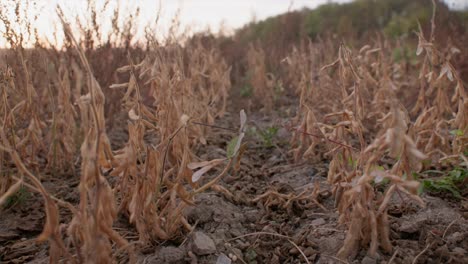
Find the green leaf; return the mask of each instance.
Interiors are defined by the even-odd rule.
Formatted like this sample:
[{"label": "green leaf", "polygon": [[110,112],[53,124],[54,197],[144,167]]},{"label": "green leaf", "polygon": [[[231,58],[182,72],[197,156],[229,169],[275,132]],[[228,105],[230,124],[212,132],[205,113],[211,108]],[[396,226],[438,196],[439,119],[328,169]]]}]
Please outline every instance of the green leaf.
[{"label": "green leaf", "polygon": [[253,90],[251,86],[249,85],[245,85],[241,87],[240,91],[240,95],[243,97],[251,97],[253,93]]},{"label": "green leaf", "polygon": [[248,249],[246,253],[246,259],[250,262],[248,263],[253,263],[257,257],[257,254],[255,250],[253,249]]},{"label": "green leaf", "polygon": [[31,195],[27,188],[23,186],[21,186],[17,192],[11,196],[7,198],[7,199],[4,205],[5,208],[9,208],[15,205],[20,205],[24,203]]},{"label": "green leaf", "polygon": [[444,192],[448,192],[450,193],[455,197],[459,199],[463,199],[458,189],[454,184],[452,181],[452,178],[448,177],[446,177],[438,180],[424,180],[423,183],[423,188],[430,191],[439,193]]},{"label": "green leaf", "polygon": [[462,172],[459,170],[453,170],[449,172],[450,177],[454,178],[454,180],[459,180],[457,179],[461,178]]},{"label": "green leaf", "polygon": [[374,166],[374,168],[372,169],[380,171],[385,171],[385,168],[382,166]]},{"label": "green leaf", "polygon": [[423,192],[425,188],[424,186],[424,182],[423,184],[420,184],[417,191],[418,196],[420,196]]},{"label": "green leaf", "polygon": [[267,147],[271,147],[275,144],[273,144],[273,140],[276,136],[279,129],[276,127],[268,127],[267,129],[258,131],[260,136],[261,136],[263,143],[264,146]]},{"label": "green leaf", "polygon": [[357,161],[355,160],[350,156],[348,159],[348,165],[353,168],[356,168],[357,166]]},{"label": "green leaf", "polygon": [[227,148],[227,157],[228,159],[232,158],[236,154],[235,152],[235,148],[238,142],[239,138],[240,137],[236,136],[228,143]]},{"label": "green leaf", "polygon": [[464,136],[464,132],[462,130],[458,129],[454,130],[451,130],[450,133],[452,135],[457,136],[459,137]]}]

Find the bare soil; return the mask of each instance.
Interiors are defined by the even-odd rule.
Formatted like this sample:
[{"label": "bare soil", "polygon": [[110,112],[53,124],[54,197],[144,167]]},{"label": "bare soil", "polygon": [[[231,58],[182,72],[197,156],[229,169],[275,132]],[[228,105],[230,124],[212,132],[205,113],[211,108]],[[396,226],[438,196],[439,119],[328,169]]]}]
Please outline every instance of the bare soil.
[{"label": "bare soil", "polygon": [[[306,263],[304,256],[311,263],[347,263],[333,258],[344,241],[346,227],[338,225],[338,216],[326,181],[328,160],[321,158],[296,164],[292,163],[288,145],[289,131],[280,127],[271,147],[265,146],[260,136],[250,133],[247,137],[248,149],[242,159],[240,173],[227,175],[220,183],[229,193],[209,191],[196,197],[196,207],[189,208],[185,213],[195,230],[173,241],[157,241],[152,245],[141,246],[137,244],[139,263],[227,263],[234,258],[233,263]],[[395,195],[389,210],[391,226],[391,237],[394,248],[394,254],[381,253],[377,259],[366,256],[366,250],[362,250],[350,263],[412,263],[417,256],[417,263],[468,263],[468,203],[466,198],[460,201],[449,197],[436,197],[425,193],[421,196],[426,203],[426,208],[420,208],[408,199]],[[30,191],[26,198],[1,211],[0,218],[0,263],[48,263],[48,243],[37,243],[35,239],[41,232],[45,219],[42,197]],[[79,169],[77,165],[74,173],[43,175],[43,184],[50,193],[59,198],[75,204],[79,202],[78,197]],[[268,205],[266,200],[253,201],[258,197],[268,191],[274,190],[282,194],[298,194],[306,190],[312,190],[316,181],[320,183],[319,205],[308,200],[296,201],[285,207],[285,203]],[[248,111],[249,126],[259,129],[275,126],[289,120],[294,110],[294,102],[289,102],[287,107],[282,107],[267,115],[259,111]],[[213,129],[206,146],[197,146],[196,153],[204,160],[224,156],[227,143],[233,135],[229,131]],[[248,99],[238,99],[230,107],[229,113],[223,118],[218,120],[216,125],[233,128],[238,124],[238,109],[249,106]],[[115,224],[115,229],[130,241],[136,242],[138,235],[122,214]],[[124,126],[113,126],[109,133],[115,147],[127,141]],[[199,245],[194,242],[194,236],[201,233],[213,241],[216,248],[210,249],[209,245]],[[61,213],[62,222],[67,223],[72,216],[64,209]],[[118,262],[127,263],[127,256],[123,253],[116,258]],[[207,246],[206,251],[201,251],[200,246]],[[208,175],[204,180],[210,180]]]}]

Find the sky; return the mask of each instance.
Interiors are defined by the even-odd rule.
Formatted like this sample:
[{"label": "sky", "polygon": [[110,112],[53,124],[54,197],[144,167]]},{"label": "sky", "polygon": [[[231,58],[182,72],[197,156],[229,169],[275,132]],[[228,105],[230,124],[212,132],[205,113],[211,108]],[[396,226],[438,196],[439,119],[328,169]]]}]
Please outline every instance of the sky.
[{"label": "sky", "polygon": [[[218,32],[221,26],[229,33],[254,19],[259,20],[292,10],[297,10],[305,7],[314,8],[327,2],[333,2],[344,3],[352,0],[225,0],[109,0],[109,11],[120,3],[122,15],[128,15],[137,5],[141,8],[138,36],[142,36],[144,26],[153,21],[160,14],[157,30],[157,36],[165,37],[175,15],[179,12],[180,29],[189,27],[191,32],[195,32],[209,28],[214,32]],[[56,31],[61,32],[55,9],[57,5],[61,6],[70,22],[74,22],[74,17],[87,14],[87,0],[1,0],[6,3],[18,1],[35,3],[35,8],[28,8],[28,17],[38,16],[34,24],[41,38],[46,38],[54,42],[56,38],[59,43],[63,37],[60,33],[57,37],[52,34]],[[98,21],[105,29],[110,27],[111,11],[98,16]],[[442,0],[452,7],[459,8],[468,5],[468,0]],[[105,0],[95,0],[99,10],[104,4]],[[0,47],[5,47],[5,40],[0,36]],[[14,20],[14,13],[10,13],[10,17]],[[0,23],[0,31],[2,31],[2,23]]]},{"label": "sky", "polygon": [[[340,3],[349,2],[352,0],[335,0],[331,1],[327,0],[140,0],[136,1],[126,0],[110,0],[110,7],[116,6],[120,1],[120,6],[128,13],[136,8],[137,4],[140,8],[140,35],[143,34],[142,28],[150,22],[154,21],[158,13],[160,13],[160,18],[158,22],[158,35],[163,37],[167,32],[175,15],[179,13],[180,28],[183,29],[189,27],[191,32],[196,32],[209,28],[214,32],[218,32],[221,26],[229,33],[251,21],[255,17],[256,20],[261,20],[271,16],[287,12],[288,10],[298,10],[305,7],[314,8],[327,2],[336,2]],[[35,8],[30,8],[30,10],[40,10],[38,11],[28,11],[30,17],[38,15],[34,26],[38,28],[39,35],[47,38],[52,41],[55,38],[53,33],[56,29],[60,29],[55,9],[57,5],[61,6],[67,18],[70,18],[70,22],[74,22],[73,16],[86,14],[87,6],[87,0],[15,0],[24,2],[29,1],[35,3]],[[106,28],[110,28],[110,17],[112,13],[108,13],[98,17],[98,21]],[[105,0],[95,0],[98,9],[104,5]],[[0,47],[5,46],[4,41],[0,36]],[[15,14],[10,14],[13,18]],[[61,39],[60,34],[57,38]]]},{"label": "sky", "polygon": [[468,7],[468,0],[444,0],[444,2],[450,7],[448,8],[457,9],[467,9]]}]

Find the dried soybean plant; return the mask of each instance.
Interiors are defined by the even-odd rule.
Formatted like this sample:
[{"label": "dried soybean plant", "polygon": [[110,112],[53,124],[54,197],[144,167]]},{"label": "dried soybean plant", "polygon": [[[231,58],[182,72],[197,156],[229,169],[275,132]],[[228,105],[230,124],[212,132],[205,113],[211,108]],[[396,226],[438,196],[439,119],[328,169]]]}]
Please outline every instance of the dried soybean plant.
[{"label": "dried soybean plant", "polygon": [[[76,121],[77,114],[72,103],[72,87],[70,78],[71,74],[68,68],[69,63],[65,57],[61,57],[57,63],[59,68],[55,71],[55,67],[48,72],[48,74],[52,80],[53,87],[49,86],[50,99],[50,103],[52,106],[52,123],[51,128],[48,134],[49,149],[47,155],[48,167],[49,169],[72,170],[74,169],[74,161],[76,153],[76,145],[75,140],[77,132]],[[50,61],[48,65],[53,65]]]},{"label": "dried soybean plant", "polygon": [[[371,49],[369,45],[364,46],[354,57],[350,49],[341,44],[339,48],[339,56],[334,62],[319,69],[318,64],[326,58],[320,51],[327,48],[323,41],[318,43],[309,44],[307,49],[301,48],[301,53],[294,49],[291,55],[287,57],[286,62],[292,70],[299,68],[296,64],[305,63],[304,67],[307,71],[302,73],[302,77],[293,84],[299,97],[299,107],[293,123],[297,125],[293,132],[291,142],[293,147],[292,151],[296,161],[303,157],[308,159],[318,157],[320,147],[324,145],[323,142],[331,143],[333,148],[339,149],[344,146],[348,147],[356,142],[354,138],[350,144],[342,132],[349,131],[351,137],[355,136],[362,150],[364,143],[369,136],[369,130],[374,129],[363,125],[371,116],[372,95],[378,90],[379,84],[375,79],[379,79],[380,72],[378,71],[379,61],[374,55],[379,49]],[[333,131],[337,124],[344,127],[340,131]],[[334,121],[336,125],[328,125],[329,121]],[[325,73],[326,68],[330,74]]]},{"label": "dried soybean plant", "polygon": [[[388,66],[382,58],[375,60],[369,56],[377,52],[383,53],[380,48],[372,49],[368,46],[363,47],[357,56],[353,58],[350,50],[342,46],[339,52],[339,57],[337,61],[342,94],[343,111],[326,115],[326,120],[332,117],[342,117],[334,126],[322,125],[325,135],[331,133],[331,138],[336,139],[348,147],[335,144],[328,153],[333,155],[330,164],[328,176],[329,183],[333,185],[333,192],[338,210],[340,214],[340,223],[348,225],[348,232],[343,246],[337,254],[339,258],[344,259],[357,254],[360,246],[369,247],[368,255],[375,257],[379,246],[389,253],[392,249],[389,237],[389,226],[387,212],[387,206],[395,191],[407,193],[411,197],[423,205],[422,200],[417,195],[419,183],[411,178],[413,172],[421,169],[421,161],[426,157],[417,149],[415,144],[407,134],[409,118],[406,114],[406,110],[397,101],[392,87],[393,83],[386,70]],[[382,117],[380,121],[383,132],[377,134],[377,138],[368,147],[366,143],[373,129],[364,127],[364,120],[367,124],[372,116],[378,116],[386,107],[390,108],[390,113]],[[376,190],[374,185],[383,179],[388,179],[390,183],[383,196]],[[387,150],[395,162],[391,169],[382,169],[382,160],[385,156]],[[389,99],[382,101],[371,101],[372,95],[385,94]]]},{"label": "dried soybean plant", "polygon": [[[313,150],[323,145],[328,149],[325,155],[331,158],[328,174],[328,181],[332,186],[332,193],[335,199],[335,204],[340,214],[340,223],[349,226],[344,245],[337,254],[339,258],[344,259],[357,254],[360,247],[369,247],[369,255],[376,256],[378,245],[388,252],[392,250],[389,238],[389,228],[387,212],[387,206],[394,192],[405,193],[422,205],[422,200],[416,195],[419,183],[411,178],[412,173],[421,169],[421,160],[427,157],[420,152],[408,134],[409,119],[403,106],[395,100],[399,85],[396,79],[399,70],[391,67],[383,46],[372,48],[368,44],[355,54],[342,44],[339,49],[338,58],[332,63],[322,67],[316,80],[321,85],[308,85],[309,92],[303,88],[300,89],[300,109],[299,113],[303,115],[300,125],[296,130],[304,142],[309,142],[308,148],[295,149],[296,158],[300,155],[318,155]],[[341,98],[341,100],[316,100],[309,90],[321,94],[323,87],[330,87],[326,93],[336,93],[329,98]],[[391,182],[383,195],[374,186],[381,183],[383,178]],[[383,158],[393,158],[394,164],[389,170],[384,168]],[[317,111],[321,104],[328,104],[327,108],[322,107],[321,111]],[[373,132],[380,126],[382,132]],[[372,144],[366,143],[375,138]],[[329,76],[322,73],[329,71]],[[381,118],[376,122],[372,122],[377,118]],[[389,157],[385,155],[390,150]]]},{"label": "dried soybean plant", "polygon": [[317,49],[310,43],[306,48],[303,43],[298,50],[295,46],[292,51],[282,62],[286,65],[287,77],[287,84],[295,89],[295,93],[299,95],[299,105],[296,116],[292,121],[293,124],[298,124],[296,129],[293,131],[293,135],[290,141],[294,158],[297,163],[301,157],[313,157],[316,152],[316,147],[321,142],[318,138],[310,135],[321,134],[316,126],[317,120],[313,109],[311,109],[311,105],[316,106],[319,92],[319,76],[310,76],[319,70],[315,59],[318,54],[316,53]]},{"label": "dried soybean plant", "polygon": [[[33,82],[33,77],[27,57],[28,51],[24,49],[24,44],[32,35],[32,20],[28,15],[32,14],[33,10],[28,10],[29,4],[19,3],[21,2],[10,1],[0,3],[0,22],[3,25],[2,36],[10,46],[10,49],[15,57],[15,65],[12,85],[4,87],[14,88],[14,91],[6,91],[11,95],[10,102],[11,109],[4,119],[4,127],[6,135],[20,155],[27,163],[28,167],[33,166],[37,168],[39,164],[37,157],[39,153],[46,149],[43,143],[44,130],[46,125],[43,119],[43,113],[41,105],[43,103],[37,92]],[[14,10],[15,20],[11,20],[8,16],[9,10]]]},{"label": "dried soybean plant", "polygon": [[[7,148],[9,151],[3,152],[7,149],[2,149],[0,156],[0,195],[4,193],[9,194],[13,194],[7,191],[13,183],[12,175],[17,171],[15,163],[21,161],[20,158],[27,161],[25,166],[37,169],[39,165],[38,154],[42,152],[45,148],[43,141],[45,122],[40,118],[42,111],[40,111],[41,100],[38,100],[38,95],[32,83],[30,71],[25,58],[25,51],[22,46],[21,41],[16,43],[13,39],[8,39],[12,48],[11,50],[14,56],[19,59],[19,64],[18,68],[14,69],[7,64],[6,68],[2,69],[0,73],[0,93],[2,104],[0,111],[1,116],[0,127],[4,136],[3,140],[3,144],[11,146]],[[14,152],[18,160],[8,159],[7,152],[11,155]],[[0,18],[5,25],[7,31],[11,31],[10,25],[6,24],[3,17]],[[15,183],[15,188],[22,186]]]},{"label": "dried soybean plant", "polygon": [[79,262],[97,261],[101,263],[110,263],[112,259],[112,241],[129,252],[131,262],[135,261],[132,246],[111,227],[117,215],[113,191],[103,174],[102,170],[111,167],[113,156],[105,129],[104,105],[105,99],[104,95],[92,72],[81,46],[76,42],[69,25],[65,22],[62,11],[58,8],[57,10],[66,34],[75,46],[82,65],[86,69],[88,94],[81,96],[79,101],[81,115],[87,117],[86,123],[82,124],[85,132],[84,139],[81,148],[81,177],[79,187],[80,198],[79,209],[74,213],[73,218],[68,226],[67,231],[71,243],[77,252],[77,258]]},{"label": "dried soybean plant", "polygon": [[451,57],[460,51],[454,47],[448,47],[447,52],[441,52],[436,48],[432,34],[430,41],[426,40],[421,29],[418,34],[419,42],[416,53],[418,55],[424,54],[423,62],[419,73],[420,87],[418,99],[412,111],[417,117],[411,129],[416,138],[416,144],[426,152],[433,162],[448,161],[453,158],[457,159],[468,147],[468,121],[466,117],[468,109],[468,100],[465,88],[463,82],[454,67],[450,62]]},{"label": "dried soybean plant", "polygon": [[[65,256],[67,260],[73,263],[75,262],[73,258],[66,248],[61,235],[59,221],[59,212],[56,204],[50,195],[42,185],[39,179],[28,170],[26,166],[22,161],[18,152],[14,148],[7,137],[3,127],[0,127],[0,136],[1,140],[0,149],[3,152],[7,152],[11,157],[12,161],[18,170],[22,178],[16,178],[16,183],[11,186],[5,193],[0,196],[0,206],[5,202],[7,198],[18,190],[21,186],[26,185],[31,189],[39,192],[45,201],[45,205],[46,221],[42,232],[37,239],[38,242],[49,241],[50,245],[49,250],[50,263],[58,263],[61,257]],[[65,202],[61,202],[63,206],[65,206],[72,210],[75,210],[72,206]],[[27,179],[32,182],[32,185],[25,184]]]},{"label": "dried soybean plant", "polygon": [[[363,102],[363,98],[360,92],[360,86],[362,79],[357,71],[357,67],[354,63],[350,50],[343,45],[339,49],[339,57],[334,64],[328,65],[322,68],[322,70],[328,67],[338,67],[337,73],[340,82],[343,110],[325,115],[324,120],[335,120],[335,124],[332,125],[320,123],[321,131],[326,138],[332,138],[335,142],[328,141],[329,151],[325,154],[333,156],[330,162],[328,174],[328,182],[333,185],[333,193],[337,202],[341,201],[341,196],[346,189],[341,183],[346,183],[351,181],[356,177],[357,171],[362,164],[360,164],[360,155],[365,146],[363,131],[364,130],[362,122],[364,118]],[[340,142],[340,144],[335,143]]]},{"label": "dried soybean plant", "polygon": [[191,80],[195,95],[199,92],[200,93],[199,100],[203,99],[206,104],[210,106],[210,108],[206,109],[206,120],[199,120],[202,122],[212,123],[214,118],[219,117],[223,117],[226,110],[228,93],[231,88],[230,75],[231,69],[224,60],[220,52],[219,47],[205,47],[200,39],[196,39],[186,48],[185,53],[188,58],[188,63],[186,64],[187,74]]},{"label": "dried soybean plant", "polygon": [[[36,240],[39,242],[50,241],[49,254],[51,263],[58,263],[63,256],[72,263],[74,263],[73,258],[66,248],[61,236],[59,221],[59,213],[56,202],[43,186],[40,181],[27,167],[35,164],[25,164],[21,158],[31,158],[31,154],[36,158],[39,143],[36,140],[42,141],[42,126],[38,127],[33,124],[36,122],[40,122],[38,118],[39,112],[30,112],[38,110],[39,104],[33,100],[37,95],[32,84],[23,56],[23,51],[19,47],[16,51],[21,60],[22,69],[24,70],[26,85],[25,89],[26,99],[21,99],[21,94],[16,83],[12,69],[8,67],[0,73],[0,93],[2,97],[3,107],[0,109],[2,117],[0,125],[0,169],[2,173],[0,176],[0,206],[2,206],[8,197],[12,195],[21,188],[25,186],[32,190],[40,193],[45,203],[45,208],[46,220],[43,231]],[[75,210],[71,205],[59,200],[60,204],[72,210]],[[29,124],[24,128],[29,119]],[[10,107],[10,103],[16,104]]]},{"label": "dried soybean plant", "polygon": [[266,112],[271,112],[273,108],[274,100],[274,93],[275,79],[273,75],[267,71],[265,60],[265,54],[262,48],[258,45],[250,43],[247,54],[248,77],[249,79],[250,85],[253,91],[255,99],[259,101],[263,106]]},{"label": "dried soybean plant", "polygon": [[[197,117],[195,121],[211,125],[216,117],[220,117],[224,115],[228,93],[231,86],[229,74],[231,70],[224,61],[216,48],[204,48],[200,42],[191,43],[185,48],[172,42],[164,46],[154,46],[143,62],[139,77],[143,79],[143,88],[152,99],[153,105],[160,110],[158,116],[162,125],[160,127],[163,138],[168,137],[178,126],[179,117],[184,113],[188,113],[193,117]],[[191,134],[195,136],[190,141],[197,141],[206,144],[205,136],[206,130],[202,127],[190,127]],[[167,108],[172,110],[166,112]]]},{"label": "dried soybean plant", "polygon": [[286,84],[294,89],[299,98],[299,106],[296,114],[291,123],[296,128],[291,128],[293,135],[290,141],[294,158],[296,162],[303,157],[308,159],[317,158],[319,153],[318,149],[324,139],[322,132],[317,124],[322,118],[324,113],[332,111],[336,108],[336,102],[331,98],[337,98],[339,94],[336,88],[337,86],[329,76],[319,72],[319,66],[325,58],[323,50],[327,48],[326,42],[321,41],[316,43],[308,42],[307,45],[304,41],[298,48],[294,47],[290,54],[283,60],[287,73]]},{"label": "dried soybean plant", "polygon": [[[4,130],[10,130],[15,131],[11,128],[14,124],[14,119],[9,118],[13,106],[10,106],[10,102],[14,100],[16,96],[12,94],[15,90],[14,76],[13,72],[11,68],[7,66],[6,68],[0,70],[0,92],[1,100],[2,104],[0,109],[1,119],[0,127]],[[7,192],[8,188],[12,185],[12,180],[9,176],[11,172],[10,165],[3,149],[1,149],[0,154],[0,196]]]},{"label": "dried soybean plant", "polygon": [[[418,150],[412,139],[406,134],[408,118],[401,106],[394,102],[391,113],[382,121],[385,122],[383,132],[362,152],[360,162],[363,166],[356,173],[355,177],[348,183],[341,183],[346,189],[340,199],[338,206],[340,216],[339,223],[349,223],[349,228],[343,245],[337,254],[339,258],[344,259],[357,254],[360,245],[365,247],[369,244],[368,255],[375,257],[379,246],[388,253],[392,251],[387,210],[388,205],[395,192],[404,193],[424,207],[424,203],[418,195],[419,182],[413,179],[411,172],[419,170],[422,166],[421,161],[427,157]],[[382,159],[387,155],[397,161],[391,168],[385,169],[382,165]],[[385,180],[389,182],[383,195],[375,191],[375,184],[380,184]]]},{"label": "dried soybean plant", "polygon": [[[141,63],[135,65],[129,55],[129,65],[119,68],[118,72],[129,74],[130,78],[127,83],[115,84],[110,87],[116,89],[126,89],[122,102],[128,112],[128,122],[129,138],[127,144],[116,152],[113,164],[114,170],[111,174],[119,177],[118,191],[122,195],[119,210],[128,213],[131,223],[135,224],[141,242],[147,243],[157,239],[173,239],[184,233],[182,228],[192,229],[182,213],[186,207],[194,204],[193,196],[211,187],[215,188],[218,180],[229,171],[237,157],[244,132],[244,125],[246,121],[245,113],[241,111],[241,131],[227,158],[195,163],[191,162],[194,158],[192,148],[197,141],[206,144],[205,132],[199,125],[213,125],[215,117],[224,115],[227,92],[230,86],[228,69],[215,50],[207,50],[198,44],[187,47],[187,52],[174,43],[167,46],[154,46]],[[227,162],[225,169],[212,180],[200,187],[197,182],[203,174],[212,168]],[[152,98],[151,103],[143,98],[149,94]],[[192,173],[191,169],[199,169],[196,173]],[[145,139],[151,137],[151,142]]]},{"label": "dried soybean plant", "polygon": [[[23,159],[28,161],[28,166],[38,166],[37,159],[38,153],[46,149],[43,140],[46,124],[41,118],[42,111],[40,105],[41,102],[32,81],[30,72],[24,56],[24,51],[22,46],[15,47],[15,52],[21,64],[21,72],[15,73],[16,79],[7,86],[4,86],[5,94],[12,95],[12,99],[9,104],[14,103],[9,112],[5,116],[3,125],[6,129],[7,137],[13,140],[15,148]],[[19,75],[23,77],[19,79]]]}]

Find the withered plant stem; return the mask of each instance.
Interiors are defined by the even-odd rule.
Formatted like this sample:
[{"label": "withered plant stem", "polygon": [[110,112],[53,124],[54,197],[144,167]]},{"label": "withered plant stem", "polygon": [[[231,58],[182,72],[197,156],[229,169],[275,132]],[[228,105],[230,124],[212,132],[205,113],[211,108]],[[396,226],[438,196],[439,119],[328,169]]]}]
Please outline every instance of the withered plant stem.
[{"label": "withered plant stem", "polygon": [[169,149],[174,138],[175,138],[182,128],[187,127],[184,125],[180,125],[177,130],[172,134],[168,140],[165,151],[163,159],[162,168],[160,178],[159,188],[161,187],[163,180],[164,176],[165,168],[166,163],[168,154],[169,153]]},{"label": "withered plant stem", "polygon": [[397,255],[398,255],[399,251],[397,248],[394,253],[388,263],[388,264],[392,264]]},{"label": "withered plant stem", "polygon": [[238,130],[230,128],[223,127],[214,125],[211,125],[207,124],[194,121],[190,121],[190,123],[203,126],[215,128],[229,131],[236,132],[237,134]]},{"label": "withered plant stem", "polygon": [[357,151],[359,149],[354,148],[354,147],[340,142],[326,137],[325,136],[321,136],[311,133],[298,129],[294,129],[294,131],[296,131],[300,133],[314,137],[321,139],[324,139],[330,142],[334,143],[343,147],[349,148]]},{"label": "withered plant stem", "polygon": [[412,264],[416,264],[419,257],[423,255],[428,249],[436,243],[435,241],[432,242],[426,245],[426,247],[413,259]]}]

